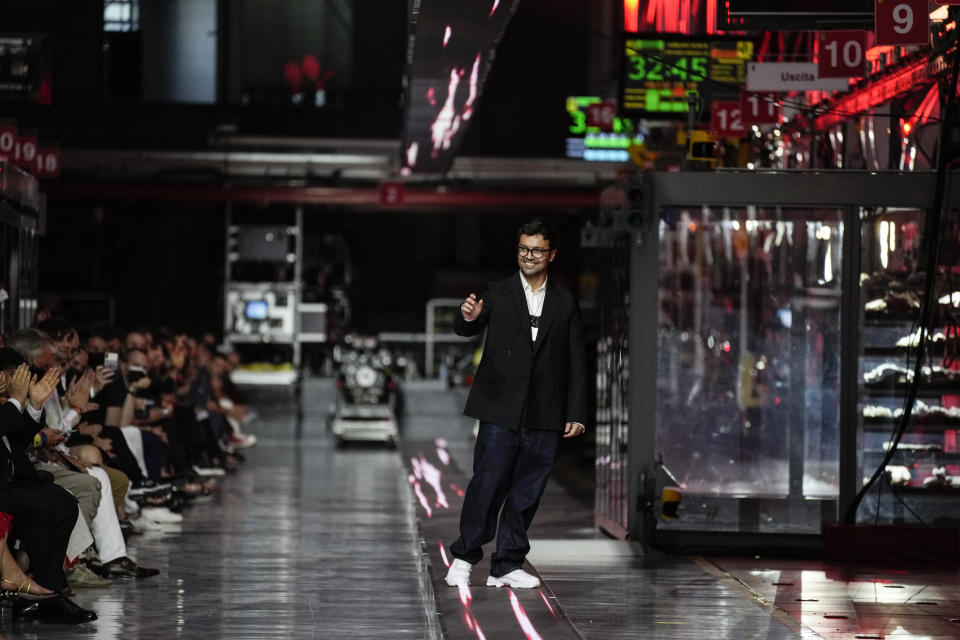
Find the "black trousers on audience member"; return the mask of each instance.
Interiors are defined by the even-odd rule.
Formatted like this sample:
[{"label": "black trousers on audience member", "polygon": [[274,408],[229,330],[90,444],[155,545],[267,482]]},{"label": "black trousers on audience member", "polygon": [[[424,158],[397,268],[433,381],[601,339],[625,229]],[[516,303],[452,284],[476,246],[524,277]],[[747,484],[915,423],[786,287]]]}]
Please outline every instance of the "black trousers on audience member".
[{"label": "black trousers on audience member", "polygon": [[496,551],[491,557],[490,575],[500,577],[521,568],[530,548],[527,532],[536,512],[557,454],[562,432],[554,430],[539,430],[523,428],[514,430],[481,421],[474,451],[473,475],[466,490],[460,518],[460,536],[449,547],[454,557],[475,564],[483,558],[482,546],[497,537]]},{"label": "black trousers on audience member", "polygon": [[190,465],[190,461],[184,443],[184,434],[179,422],[176,418],[171,416],[162,422],[161,425],[167,437],[166,452],[166,457],[167,463],[175,475],[181,475],[187,470]]},{"label": "black trousers on audience member", "polygon": [[177,406],[173,411],[182,437],[181,441],[190,465],[208,466],[210,462],[206,459],[205,452],[207,439],[204,427],[197,421],[193,407]]},{"label": "black trousers on audience member", "polygon": [[79,515],[77,500],[59,485],[18,481],[11,484],[0,485],[0,510],[13,516],[13,529],[7,541],[20,540],[20,548],[27,552],[30,562],[29,570],[40,584],[57,592],[67,587],[63,564],[69,540]]}]

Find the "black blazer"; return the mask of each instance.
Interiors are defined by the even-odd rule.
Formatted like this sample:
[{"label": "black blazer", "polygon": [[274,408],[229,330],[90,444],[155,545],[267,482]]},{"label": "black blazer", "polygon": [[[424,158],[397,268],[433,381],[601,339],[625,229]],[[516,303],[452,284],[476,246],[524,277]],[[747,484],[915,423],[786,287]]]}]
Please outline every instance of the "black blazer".
[{"label": "black blazer", "polygon": [[36,422],[27,413],[25,409],[22,415],[10,401],[0,404],[0,436],[6,436],[10,445],[10,451],[0,440],[0,485],[23,480],[35,482],[48,482],[43,474],[37,471],[35,467],[28,458],[26,450],[31,444],[35,435],[43,429],[44,425],[42,414],[40,422]]},{"label": "black blazer", "polygon": [[455,317],[455,332],[462,336],[474,336],[487,329],[484,351],[464,411],[468,416],[514,430],[523,426],[534,429],[563,430],[566,422],[578,422],[587,426],[586,403],[587,385],[584,341],[579,307],[571,294],[549,278],[536,341],[532,343],[529,312],[518,271],[510,276],[490,284],[478,297],[484,301],[481,315],[472,322],[465,321],[459,312]]}]

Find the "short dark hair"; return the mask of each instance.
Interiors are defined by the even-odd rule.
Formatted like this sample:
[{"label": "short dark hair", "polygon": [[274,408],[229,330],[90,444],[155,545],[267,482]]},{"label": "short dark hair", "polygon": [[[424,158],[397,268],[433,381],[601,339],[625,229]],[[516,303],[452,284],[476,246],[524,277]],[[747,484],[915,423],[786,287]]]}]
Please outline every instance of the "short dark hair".
[{"label": "short dark hair", "polygon": [[14,370],[19,366],[25,363],[24,358],[15,349],[8,347],[0,348],[0,371],[10,372]]},{"label": "short dark hair", "polygon": [[519,243],[520,236],[525,235],[529,236],[540,235],[547,241],[551,250],[557,248],[558,236],[559,234],[554,226],[538,217],[527,219],[518,229],[517,234],[517,242]]},{"label": "short dark hair", "polygon": [[73,327],[66,319],[61,316],[55,316],[41,322],[34,327],[48,334],[55,342],[64,339],[72,334],[76,334],[76,330]]}]

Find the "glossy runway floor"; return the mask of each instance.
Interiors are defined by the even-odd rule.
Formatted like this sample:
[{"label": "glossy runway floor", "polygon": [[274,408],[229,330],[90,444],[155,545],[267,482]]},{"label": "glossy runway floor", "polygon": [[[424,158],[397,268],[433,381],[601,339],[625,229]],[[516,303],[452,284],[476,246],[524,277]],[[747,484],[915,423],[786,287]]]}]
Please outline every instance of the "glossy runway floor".
[{"label": "glossy runway floor", "polygon": [[484,587],[487,565],[476,566],[469,597],[443,584],[445,547],[455,537],[459,498],[471,468],[472,422],[460,416],[464,394],[417,386],[407,389],[408,413],[400,451],[367,445],[336,449],[324,423],[333,392],[328,381],[307,380],[300,427],[290,391],[254,392],[261,419],[251,430],[261,439],[240,471],[227,477],[213,498],[186,511],[183,526],[130,538],[130,554],[146,565],[161,568],[161,576],[141,581],[117,581],[107,589],[79,590],[75,600],[99,613],[98,622],[66,628],[2,622],[0,638],[120,640],[314,638],[318,640],[420,638],[510,640],[563,639],[787,640],[791,638],[925,640],[960,638],[960,573],[955,569],[828,567],[819,563],[762,559],[692,558],[640,552],[632,543],[605,538],[592,525],[591,509],[575,498],[568,483],[552,479],[531,531],[531,568],[545,581],[541,589],[514,592]]}]

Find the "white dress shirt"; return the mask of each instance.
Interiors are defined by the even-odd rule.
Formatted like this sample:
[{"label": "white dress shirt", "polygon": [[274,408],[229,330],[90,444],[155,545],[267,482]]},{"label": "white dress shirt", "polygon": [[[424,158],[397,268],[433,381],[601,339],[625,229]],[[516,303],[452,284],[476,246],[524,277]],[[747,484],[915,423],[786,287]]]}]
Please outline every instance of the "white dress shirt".
[{"label": "white dress shirt", "polygon": [[[534,317],[540,318],[545,300],[547,280],[545,279],[542,285],[535,291],[534,291],[520,271],[520,277],[526,301],[529,314]],[[536,340],[538,332],[538,326],[531,326],[531,337],[532,341]]]}]

